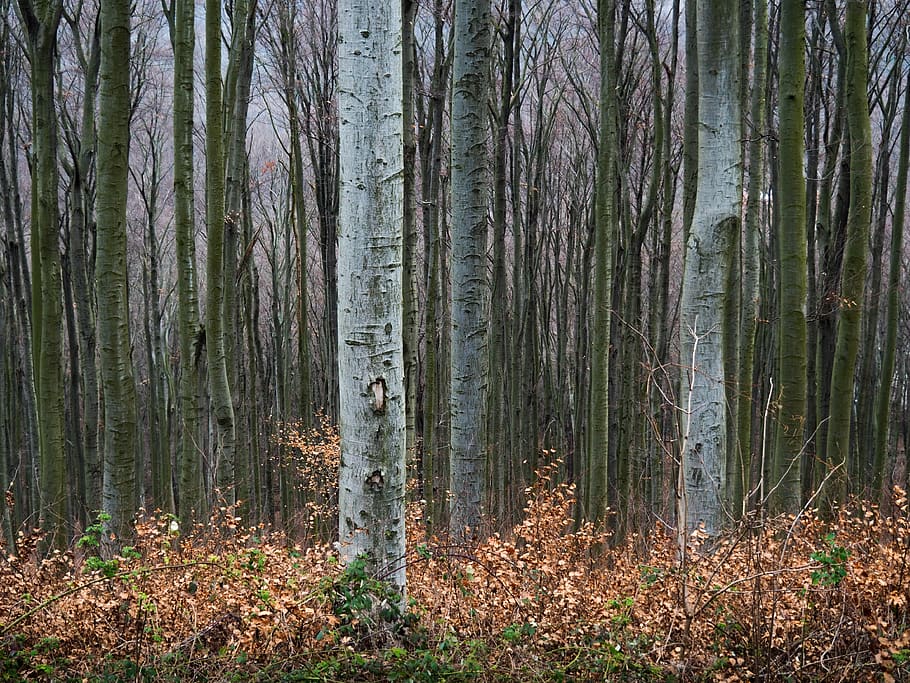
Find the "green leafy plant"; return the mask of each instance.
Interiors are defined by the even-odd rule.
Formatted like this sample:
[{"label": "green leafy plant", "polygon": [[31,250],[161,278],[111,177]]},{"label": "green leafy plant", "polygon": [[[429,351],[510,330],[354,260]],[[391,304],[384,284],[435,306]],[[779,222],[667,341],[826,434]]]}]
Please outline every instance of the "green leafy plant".
[{"label": "green leafy plant", "polygon": [[333,612],[339,622],[332,630],[343,639],[375,639],[380,633],[402,635],[407,628],[414,626],[417,620],[416,615],[408,613],[401,595],[394,586],[371,576],[367,570],[368,562],[366,556],[360,556],[347,565],[344,570],[329,586]]},{"label": "green leafy plant", "polygon": [[531,638],[536,632],[537,628],[535,624],[531,622],[526,622],[521,624],[512,624],[503,629],[502,636],[503,640],[509,643],[514,644],[525,638]]},{"label": "green leafy plant", "polygon": [[618,614],[614,615],[611,619],[612,624],[616,627],[621,628],[631,623],[631,611],[634,604],[634,600],[631,596],[620,599],[610,599],[607,604],[611,609],[619,610]]},{"label": "green leafy plant", "polygon": [[261,572],[265,569],[266,563],[266,554],[261,550],[257,548],[251,548],[247,551],[246,564],[246,568],[256,572]]},{"label": "green leafy plant", "polygon": [[17,636],[7,640],[0,652],[0,681],[20,681],[22,671],[32,670],[44,677],[49,679],[54,677],[56,673],[55,663],[61,643],[58,638],[50,637],[41,638],[34,642],[31,646],[27,646],[23,637]]},{"label": "green leafy plant", "polygon": [[642,583],[647,587],[651,587],[663,577],[664,573],[663,569],[646,565],[640,565],[639,567],[641,574]]},{"label": "green leafy plant", "polygon": [[85,558],[85,566],[88,571],[99,571],[106,577],[111,578],[116,575],[119,569],[119,561],[115,559],[105,560],[99,556],[95,555]]},{"label": "green leafy plant", "polygon": [[[85,549],[88,553],[85,559],[85,567],[87,571],[98,571],[108,578],[113,577],[120,569],[120,560],[116,558],[105,559],[98,554],[101,548],[101,543],[104,537],[106,525],[112,520],[111,515],[103,511],[99,511],[95,522],[87,527],[77,542],[77,548]],[[126,560],[140,559],[143,555],[133,546],[124,546],[120,553],[120,558]]]},{"label": "green leafy plant", "polygon": [[83,536],[77,542],[77,548],[99,548],[106,524],[112,520],[111,515],[103,511],[99,511],[96,517],[96,521],[85,529]]},{"label": "green leafy plant", "polygon": [[271,593],[268,589],[263,587],[259,589],[258,594],[259,599],[267,608],[271,608],[274,606],[273,597]]},{"label": "green leafy plant", "polygon": [[811,575],[813,585],[821,585],[827,587],[834,587],[840,584],[846,576],[847,572],[846,563],[850,555],[849,551],[844,547],[837,544],[835,535],[832,531],[825,536],[825,543],[828,549],[814,552],[810,556],[813,561],[820,563],[820,567],[814,570]]},{"label": "green leafy plant", "polygon": [[142,555],[135,547],[131,546],[124,546],[121,550],[121,556],[125,559],[129,560],[134,559],[141,559]]}]

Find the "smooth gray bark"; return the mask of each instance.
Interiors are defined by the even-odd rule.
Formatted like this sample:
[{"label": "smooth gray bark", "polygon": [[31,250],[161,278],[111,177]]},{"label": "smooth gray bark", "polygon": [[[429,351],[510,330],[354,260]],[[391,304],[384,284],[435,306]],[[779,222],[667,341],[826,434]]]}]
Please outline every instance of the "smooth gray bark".
[{"label": "smooth gray bark", "polygon": [[726,474],[726,406],[723,329],[726,271],[733,232],[739,229],[742,196],[741,121],[739,91],[739,4],[720,0],[700,0],[698,4],[699,29],[698,38],[699,101],[698,172],[697,191],[691,229],[687,239],[680,316],[681,362],[683,369],[680,395],[683,429],[684,516],[678,521],[692,531],[701,525],[710,537],[719,532],[724,520],[723,499]]},{"label": "smooth gray bark", "polygon": [[401,0],[342,0],[339,4],[339,80],[340,198],[338,224],[338,365],[340,395],[341,468],[339,478],[339,537],[343,555],[348,561],[366,554],[370,571],[403,589],[405,584],[405,406],[402,293],[403,150],[402,107]]}]

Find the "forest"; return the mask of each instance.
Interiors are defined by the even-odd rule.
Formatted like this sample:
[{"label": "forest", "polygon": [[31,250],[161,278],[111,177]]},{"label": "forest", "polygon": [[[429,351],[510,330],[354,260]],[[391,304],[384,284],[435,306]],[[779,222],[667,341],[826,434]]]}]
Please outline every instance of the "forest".
[{"label": "forest", "polygon": [[906,496],[910,431],[910,253],[903,240],[910,152],[910,2],[897,0],[0,0],[0,680],[106,681],[569,680],[910,680],[910,505]]}]

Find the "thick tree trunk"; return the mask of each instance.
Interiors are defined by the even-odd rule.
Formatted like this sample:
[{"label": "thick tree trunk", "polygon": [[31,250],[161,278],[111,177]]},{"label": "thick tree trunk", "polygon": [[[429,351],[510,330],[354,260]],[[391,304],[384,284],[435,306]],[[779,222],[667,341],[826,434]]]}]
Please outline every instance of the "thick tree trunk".
[{"label": "thick tree trunk", "polygon": [[56,39],[62,8],[61,0],[19,0],[19,8],[28,40],[31,68],[32,118],[32,226],[31,235],[32,281],[32,359],[38,421],[40,510],[39,522],[48,535],[48,545],[63,548],[68,541],[68,528],[64,420],[62,328],[63,319],[58,214],[57,130],[54,87]]},{"label": "thick tree trunk", "polygon": [[871,219],[872,189],[872,144],[867,89],[868,52],[866,40],[867,1],[863,0],[849,0],[846,13],[845,34],[847,49],[846,104],[851,156],[850,169],[850,199],[846,242],[844,253],[836,347],[831,375],[830,413],[827,443],[827,462],[829,471],[834,473],[823,496],[830,506],[846,500],[847,470],[850,452],[851,414],[854,401],[854,374],[861,330],[862,303],[866,272],[867,245]]},{"label": "thick tree trunk", "polygon": [[366,554],[369,571],[405,590],[405,403],[402,301],[403,138],[402,111],[401,0],[378,0],[366,3],[343,0],[339,4],[339,121],[341,194],[339,211],[338,348],[340,388],[341,464],[339,479],[339,537],[343,556],[349,561]]},{"label": "thick tree trunk", "polygon": [[450,498],[450,529],[455,539],[463,539],[479,532],[486,474],[485,427],[484,413],[487,385],[487,230],[489,194],[490,190],[487,117],[491,29],[489,0],[456,0],[452,106],[452,252],[451,291],[452,313],[451,341],[452,345],[450,411],[451,427]]},{"label": "thick tree trunk", "polygon": [[807,382],[807,341],[806,302],[808,282],[806,240],[806,199],[804,170],[805,11],[802,0],[784,0],[781,8],[779,83],[780,112],[779,117],[779,173],[780,231],[778,240],[780,271],[780,319],[778,337],[779,359],[779,417],[769,485],[773,489],[772,509],[796,513],[801,502],[801,462],[805,430]]},{"label": "thick tree trunk", "polygon": [[178,332],[180,355],[179,393],[180,399],[180,418],[178,512],[184,524],[191,524],[205,509],[205,498],[202,477],[202,451],[199,441],[199,382],[198,361],[200,356],[197,275],[195,251],[193,157],[193,64],[195,48],[195,3],[191,0],[174,0],[171,18],[171,36],[174,52],[174,186]]},{"label": "thick tree trunk", "polygon": [[208,235],[206,275],[207,281],[207,296],[205,320],[207,360],[211,398],[218,429],[218,442],[216,458],[216,485],[223,500],[229,503],[233,501],[235,438],[235,423],[227,363],[225,339],[225,325],[231,322],[224,319],[225,263],[225,219],[234,219],[225,215],[225,189],[223,114],[223,98],[221,78],[221,3],[217,0],[206,0],[206,46],[205,51],[206,79],[206,218]]},{"label": "thick tree trunk", "polygon": [[111,516],[110,528],[116,534],[115,547],[131,535],[131,526],[138,504],[135,460],[137,447],[136,391],[132,368],[126,260],[127,234],[126,216],[129,163],[130,74],[123,66],[130,60],[130,7],[122,2],[103,0],[101,7],[102,21],[98,148],[98,240],[96,282],[98,298],[99,351],[104,400],[104,480],[102,494],[103,510]]},{"label": "thick tree trunk", "polygon": [[684,485],[684,513],[677,523],[693,530],[702,525],[709,536],[717,535],[724,521],[723,499],[726,482],[726,400],[723,355],[724,286],[733,232],[739,229],[741,198],[741,122],[739,92],[739,5],[721,0],[700,0],[698,4],[699,29],[698,40],[699,101],[698,188],[686,249],[681,301],[680,325],[682,376],[680,398],[682,405],[683,437],[682,462]]}]

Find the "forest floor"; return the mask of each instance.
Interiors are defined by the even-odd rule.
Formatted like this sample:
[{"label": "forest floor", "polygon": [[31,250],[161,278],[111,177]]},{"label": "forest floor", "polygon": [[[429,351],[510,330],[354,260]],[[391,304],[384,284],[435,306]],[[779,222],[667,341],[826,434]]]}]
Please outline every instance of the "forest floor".
[{"label": "forest floor", "polygon": [[406,610],[384,584],[368,577],[359,561],[342,568],[331,545],[292,546],[283,535],[241,529],[229,508],[189,535],[177,534],[168,517],[148,517],[139,524],[136,544],[109,561],[97,555],[92,528],[72,551],[35,561],[36,538],[22,537],[17,553],[0,559],[0,680],[147,681],[559,681],[568,680],[715,681],[758,680],[805,681],[910,680],[910,520],[907,497],[898,489],[889,517],[861,503],[843,511],[837,523],[825,523],[810,514],[743,525],[707,553],[693,547],[681,563],[674,538],[659,529],[612,546],[588,528],[572,531],[572,488],[543,481],[530,492],[525,520],[512,531],[467,548],[424,539],[418,502],[411,509],[408,581]]}]

